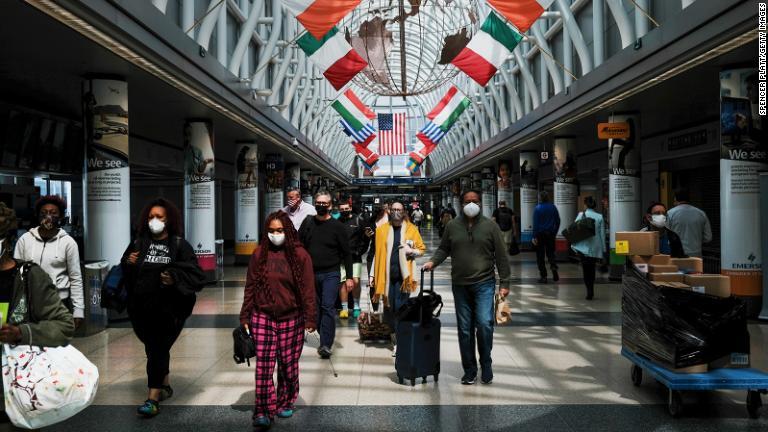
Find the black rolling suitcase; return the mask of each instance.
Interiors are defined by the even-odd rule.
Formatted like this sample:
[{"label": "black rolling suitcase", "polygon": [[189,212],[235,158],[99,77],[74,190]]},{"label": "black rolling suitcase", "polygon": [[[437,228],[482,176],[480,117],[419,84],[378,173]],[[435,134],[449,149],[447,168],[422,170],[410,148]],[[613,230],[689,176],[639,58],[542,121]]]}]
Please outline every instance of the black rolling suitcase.
[{"label": "black rolling suitcase", "polygon": [[[395,365],[399,383],[403,385],[404,379],[409,379],[413,387],[417,378],[421,377],[424,384],[427,376],[433,376],[436,383],[440,370],[440,347],[441,323],[438,318],[439,310],[434,315],[430,312],[424,315],[424,308],[420,308],[419,319],[415,321],[402,320],[397,323],[396,332],[397,349]],[[424,270],[422,270],[419,294],[418,299],[424,298]],[[430,271],[430,292],[434,293],[434,274]]]}]

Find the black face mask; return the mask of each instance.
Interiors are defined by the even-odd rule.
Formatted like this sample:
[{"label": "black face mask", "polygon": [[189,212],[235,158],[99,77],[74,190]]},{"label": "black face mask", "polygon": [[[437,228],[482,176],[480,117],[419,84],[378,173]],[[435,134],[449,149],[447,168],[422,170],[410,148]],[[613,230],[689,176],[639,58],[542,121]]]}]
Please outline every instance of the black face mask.
[{"label": "black face mask", "polygon": [[341,213],[341,217],[344,219],[349,219],[351,217],[352,213],[351,211],[342,211]]},{"label": "black face mask", "polygon": [[320,206],[315,206],[316,211],[319,216],[324,216],[328,214],[329,210],[329,208],[328,207]]}]

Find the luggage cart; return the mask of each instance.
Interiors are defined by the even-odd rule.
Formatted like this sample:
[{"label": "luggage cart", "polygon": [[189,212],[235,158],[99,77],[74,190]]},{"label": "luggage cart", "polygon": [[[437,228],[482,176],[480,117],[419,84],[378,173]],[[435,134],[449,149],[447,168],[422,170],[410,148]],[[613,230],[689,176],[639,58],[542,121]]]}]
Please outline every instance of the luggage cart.
[{"label": "luggage cart", "polygon": [[666,369],[646,358],[630,351],[626,347],[622,347],[621,354],[632,362],[631,373],[631,380],[636,387],[641,385],[644,371],[654,378],[669,390],[668,410],[670,415],[674,417],[679,417],[683,409],[681,391],[726,390],[747,390],[746,407],[750,418],[759,418],[762,405],[761,394],[768,394],[768,374],[755,369],[717,369],[704,373],[694,373],[690,374],[676,373]]}]

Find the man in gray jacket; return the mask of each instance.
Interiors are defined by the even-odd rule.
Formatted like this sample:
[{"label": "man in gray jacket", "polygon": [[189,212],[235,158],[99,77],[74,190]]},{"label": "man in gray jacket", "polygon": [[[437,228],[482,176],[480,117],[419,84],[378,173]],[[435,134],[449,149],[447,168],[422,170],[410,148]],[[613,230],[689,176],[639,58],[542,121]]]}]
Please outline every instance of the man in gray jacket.
[{"label": "man in gray jacket", "polygon": [[481,204],[481,193],[470,189],[462,195],[462,216],[450,221],[447,225],[439,247],[430,261],[424,264],[423,269],[430,271],[450,256],[452,264],[451,268],[452,290],[454,297],[458,326],[460,352],[464,374],[461,380],[462,384],[469,385],[476,383],[478,368],[475,353],[475,337],[480,357],[480,365],[482,369],[481,380],[483,384],[490,384],[493,379],[491,352],[493,339],[495,279],[494,266],[499,274],[499,292],[504,297],[508,296],[511,274],[506,247],[500,229],[497,224],[480,214]]}]

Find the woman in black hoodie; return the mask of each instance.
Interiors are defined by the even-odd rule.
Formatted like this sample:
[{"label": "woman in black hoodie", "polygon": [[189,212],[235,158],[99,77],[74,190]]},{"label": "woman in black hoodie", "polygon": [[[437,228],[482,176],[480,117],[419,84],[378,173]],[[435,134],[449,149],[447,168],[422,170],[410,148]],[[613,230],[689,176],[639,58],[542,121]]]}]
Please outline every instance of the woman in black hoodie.
[{"label": "woman in black hoodie", "polygon": [[169,380],[170,350],[183,328],[186,319],[190,316],[196,300],[195,294],[205,285],[205,276],[197,262],[197,258],[191,245],[183,239],[182,217],[176,206],[168,200],[158,198],[147,204],[140,214],[136,239],[127,249],[121,261],[128,288],[128,312],[136,335],[144,344],[147,357],[148,398],[137,410],[138,415],[151,418],[159,413],[159,402],[171,397],[173,393]]}]

